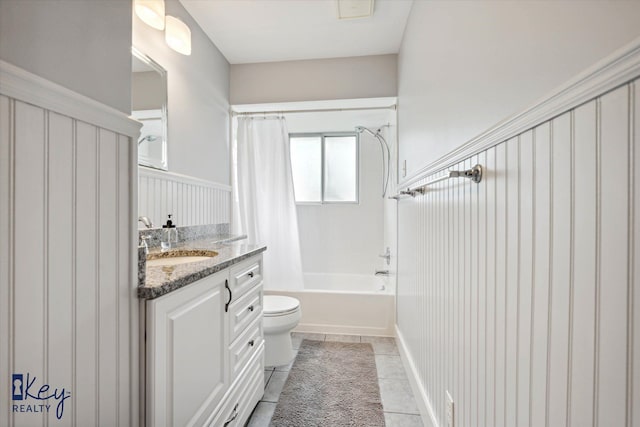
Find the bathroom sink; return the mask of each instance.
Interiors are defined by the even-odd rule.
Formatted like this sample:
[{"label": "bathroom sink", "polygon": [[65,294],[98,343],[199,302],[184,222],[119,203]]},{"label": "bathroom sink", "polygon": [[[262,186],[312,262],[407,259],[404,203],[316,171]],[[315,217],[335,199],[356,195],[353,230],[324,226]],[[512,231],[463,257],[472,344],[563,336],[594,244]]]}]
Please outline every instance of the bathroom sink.
[{"label": "bathroom sink", "polygon": [[218,253],[214,251],[202,250],[174,250],[172,251],[148,254],[147,257],[147,266],[172,266],[203,261],[208,260],[218,255]]}]

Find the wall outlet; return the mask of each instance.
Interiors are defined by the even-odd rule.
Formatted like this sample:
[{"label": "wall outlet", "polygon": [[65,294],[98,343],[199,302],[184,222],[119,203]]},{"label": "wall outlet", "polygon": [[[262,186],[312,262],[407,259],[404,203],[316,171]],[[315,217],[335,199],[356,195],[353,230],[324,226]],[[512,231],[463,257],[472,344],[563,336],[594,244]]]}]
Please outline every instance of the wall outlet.
[{"label": "wall outlet", "polygon": [[453,399],[448,391],[446,391],[446,415],[447,421],[446,426],[449,427],[455,427],[455,409]]},{"label": "wall outlet", "polygon": [[407,159],[403,160],[403,168],[402,166],[403,173],[403,177],[406,177],[407,173],[407,164],[406,160]]}]

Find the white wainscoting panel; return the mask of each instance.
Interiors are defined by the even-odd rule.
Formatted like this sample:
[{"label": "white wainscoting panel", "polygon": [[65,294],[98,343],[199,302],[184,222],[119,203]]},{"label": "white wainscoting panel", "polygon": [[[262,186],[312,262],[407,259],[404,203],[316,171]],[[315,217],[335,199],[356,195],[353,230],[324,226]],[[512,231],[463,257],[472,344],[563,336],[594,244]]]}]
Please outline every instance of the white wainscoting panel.
[{"label": "white wainscoting panel", "polygon": [[[563,426],[640,426],[640,248],[640,174],[635,171],[640,167],[640,111],[640,80],[619,87],[455,165],[451,169],[466,169],[478,162],[486,168],[480,185],[466,180],[447,180],[431,185],[425,195],[399,199],[399,248],[397,325],[404,357],[412,372],[425,417],[436,426],[446,426],[446,390],[454,397],[456,427]],[[422,177],[417,186],[441,174]]]},{"label": "white wainscoting panel", "polygon": [[[125,135],[0,93],[0,291],[0,379],[0,426],[54,425],[59,426],[126,426],[138,424],[137,338],[136,263],[133,202],[135,193],[134,170],[136,151],[130,140],[137,135]],[[10,382],[13,373],[28,375],[36,379],[30,392],[35,395],[43,384],[50,385],[49,395],[55,388],[70,392],[60,420],[56,419],[57,401],[52,398],[43,403],[30,398],[22,401],[12,401]],[[13,404],[50,404],[49,413],[14,412]],[[125,117],[116,115],[103,121],[119,123],[119,129],[138,129],[137,125]],[[20,70],[23,93],[29,93],[30,75]],[[74,103],[84,102],[84,98],[74,94]],[[67,90],[56,87],[51,90],[65,95]]]},{"label": "white wainscoting panel", "polygon": [[[139,189],[138,194],[138,211],[140,216],[147,216],[156,228],[167,222],[167,214],[172,214],[174,224],[181,226],[188,226],[225,223],[230,223],[231,193],[231,187],[229,186],[179,174],[157,170],[140,166],[138,170]],[[138,227],[143,227],[141,222]]]}]

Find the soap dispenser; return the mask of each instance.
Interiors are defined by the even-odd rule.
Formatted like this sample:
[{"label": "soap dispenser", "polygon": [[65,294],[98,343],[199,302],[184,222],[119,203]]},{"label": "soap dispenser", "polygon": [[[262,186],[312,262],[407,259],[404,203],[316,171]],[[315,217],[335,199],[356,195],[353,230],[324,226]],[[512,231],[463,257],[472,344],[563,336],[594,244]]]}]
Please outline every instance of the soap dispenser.
[{"label": "soap dispenser", "polygon": [[163,228],[161,243],[161,249],[168,249],[172,248],[178,242],[176,226],[173,223],[171,219],[172,215],[170,213],[168,216],[167,223],[162,226]]}]

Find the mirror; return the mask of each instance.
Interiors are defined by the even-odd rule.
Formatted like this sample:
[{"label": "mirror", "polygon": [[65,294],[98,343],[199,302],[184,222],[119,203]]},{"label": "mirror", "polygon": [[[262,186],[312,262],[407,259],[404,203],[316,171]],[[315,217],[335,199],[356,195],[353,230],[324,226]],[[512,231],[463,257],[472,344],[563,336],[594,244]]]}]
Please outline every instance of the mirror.
[{"label": "mirror", "polygon": [[168,170],[167,155],[167,71],[150,58],[136,49],[132,47],[132,117],[143,124],[138,142],[138,164],[162,170]]}]

